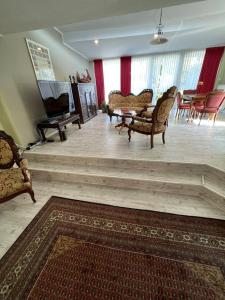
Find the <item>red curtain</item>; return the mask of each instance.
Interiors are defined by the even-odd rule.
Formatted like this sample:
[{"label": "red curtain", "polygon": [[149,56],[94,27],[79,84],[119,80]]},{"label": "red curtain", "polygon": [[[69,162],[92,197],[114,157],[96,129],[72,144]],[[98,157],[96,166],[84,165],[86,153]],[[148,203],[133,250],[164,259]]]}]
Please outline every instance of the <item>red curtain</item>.
[{"label": "red curtain", "polygon": [[98,104],[99,109],[101,105],[105,100],[105,95],[104,82],[103,65],[102,59],[97,59],[99,60],[94,60],[94,67],[96,82],[97,91],[98,103]]},{"label": "red curtain", "polygon": [[206,51],[201,71],[198,84],[197,91],[199,93],[207,93],[212,91],[213,90],[217,74],[217,73],[220,63],[222,57],[224,52],[224,47],[215,47],[211,48],[207,48]]},{"label": "red curtain", "polygon": [[127,95],[130,94],[131,90],[131,58],[130,56],[128,57],[121,57],[120,62],[121,62],[120,66],[121,70],[121,92],[123,95]]}]

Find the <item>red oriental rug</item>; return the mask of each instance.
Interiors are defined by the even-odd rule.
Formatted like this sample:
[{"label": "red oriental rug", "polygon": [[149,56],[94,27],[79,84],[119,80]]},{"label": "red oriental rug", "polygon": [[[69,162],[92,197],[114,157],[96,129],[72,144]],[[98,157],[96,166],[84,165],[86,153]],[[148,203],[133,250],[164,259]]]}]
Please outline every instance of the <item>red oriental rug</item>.
[{"label": "red oriental rug", "polygon": [[183,216],[102,205],[60,198],[52,197],[33,220],[6,254],[0,262],[0,299],[27,299],[31,300],[42,299],[52,300],[83,299],[112,299],[116,300],[123,299],[131,300],[136,299],[172,299],[225,299],[225,222],[218,220]]}]

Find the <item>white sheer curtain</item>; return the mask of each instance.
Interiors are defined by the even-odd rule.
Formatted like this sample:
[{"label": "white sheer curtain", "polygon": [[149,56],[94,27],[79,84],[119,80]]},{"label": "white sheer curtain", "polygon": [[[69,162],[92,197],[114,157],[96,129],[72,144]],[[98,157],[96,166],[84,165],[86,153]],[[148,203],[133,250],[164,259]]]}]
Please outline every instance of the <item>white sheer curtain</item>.
[{"label": "white sheer curtain", "polygon": [[183,61],[183,65],[181,73],[180,88],[181,90],[190,89],[196,89],[203,61],[205,53],[205,51],[204,50],[201,50],[197,51],[189,51],[185,52]]},{"label": "white sheer curtain", "polygon": [[151,88],[150,82],[149,81],[151,77],[151,66],[152,58],[149,56],[144,56],[142,57],[132,57],[131,70],[131,92],[135,94],[139,94],[142,90],[147,88]]},{"label": "white sheer curtain", "polygon": [[120,90],[120,59],[105,59],[107,60],[103,60],[103,68],[104,78],[105,96],[105,102],[108,103],[108,96],[111,90]]},{"label": "white sheer curtain", "polygon": [[176,85],[180,90],[187,89],[192,89],[196,88],[204,57],[205,50],[197,50],[195,51],[188,51],[174,52],[163,54],[152,55],[136,57],[132,57],[131,68],[131,91],[134,93],[138,93],[145,88],[152,88],[154,93],[154,99],[156,99],[167,89],[172,85]]},{"label": "white sheer curtain", "polygon": [[154,98],[156,99],[166,90],[173,85],[177,85],[178,72],[179,68],[180,55],[177,53],[171,53],[167,54],[153,55],[153,62],[151,78],[151,86],[154,92]]}]

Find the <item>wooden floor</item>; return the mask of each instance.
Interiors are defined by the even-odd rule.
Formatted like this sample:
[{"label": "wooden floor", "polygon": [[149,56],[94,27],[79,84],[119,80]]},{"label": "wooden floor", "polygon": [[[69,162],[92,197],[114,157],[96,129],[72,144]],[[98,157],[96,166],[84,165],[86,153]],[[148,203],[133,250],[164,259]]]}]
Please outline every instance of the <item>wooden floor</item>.
[{"label": "wooden floor", "polygon": [[[205,163],[225,171],[225,115],[221,114],[214,127],[210,122],[205,121],[199,126],[195,123],[187,123],[185,118],[179,121],[175,121],[172,115],[166,134],[166,145],[162,145],[161,136],[156,136],[154,149],[150,149],[149,137],[135,133],[132,137],[131,143],[128,142],[127,130],[125,128],[120,135],[115,127],[117,121],[115,117],[111,124],[107,115],[103,114],[99,114],[96,118],[87,123],[79,130],[76,125],[69,127],[67,134],[68,140],[62,143],[58,139],[57,135],[53,137],[58,141],[35,147],[31,153],[56,154],[73,156],[92,157],[104,157],[149,160],[153,160],[182,162]],[[101,186],[101,187],[65,183],[60,185],[56,182],[40,181],[34,180],[34,188],[37,200],[37,204],[33,204],[28,195],[21,195],[14,199],[0,205],[0,257],[4,254],[38,212],[52,195],[69,197],[70,198],[141,209],[155,210],[188,215],[225,219],[225,215],[224,211],[214,206],[209,202],[196,198],[187,196],[179,197],[157,193],[157,200],[146,191],[123,189],[119,189]]]},{"label": "wooden floor", "polygon": [[67,132],[68,140],[61,143],[56,134],[54,138],[57,142],[35,147],[32,152],[51,154],[59,154],[77,156],[105,157],[134,159],[153,160],[183,162],[204,163],[209,164],[225,171],[225,113],[219,116],[213,127],[212,121],[202,120],[200,127],[197,120],[192,123],[188,123],[185,117],[178,121],[174,119],[174,113],[172,114],[166,134],[166,144],[163,146],[161,135],[155,136],[155,147],[150,150],[150,140],[148,136],[142,135],[137,133],[133,133],[130,144],[128,141],[127,129],[123,129],[120,135],[115,127],[117,123],[115,116],[110,124],[109,117],[105,114],[100,113],[99,115],[84,125],[81,130],[78,130],[77,125],[68,128]]}]

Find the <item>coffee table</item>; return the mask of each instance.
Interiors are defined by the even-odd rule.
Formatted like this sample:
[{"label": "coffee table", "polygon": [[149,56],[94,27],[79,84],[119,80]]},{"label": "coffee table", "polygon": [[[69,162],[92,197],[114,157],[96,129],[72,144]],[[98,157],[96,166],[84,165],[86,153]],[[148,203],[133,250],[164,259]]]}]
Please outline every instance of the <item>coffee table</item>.
[{"label": "coffee table", "polygon": [[120,133],[124,127],[127,127],[126,120],[127,119],[131,118],[136,115],[136,112],[134,110],[124,109],[116,109],[115,111],[114,109],[114,114],[119,117],[121,117],[122,121],[121,119],[122,122],[116,125],[115,128],[116,128],[120,127],[119,131],[119,135]]}]

